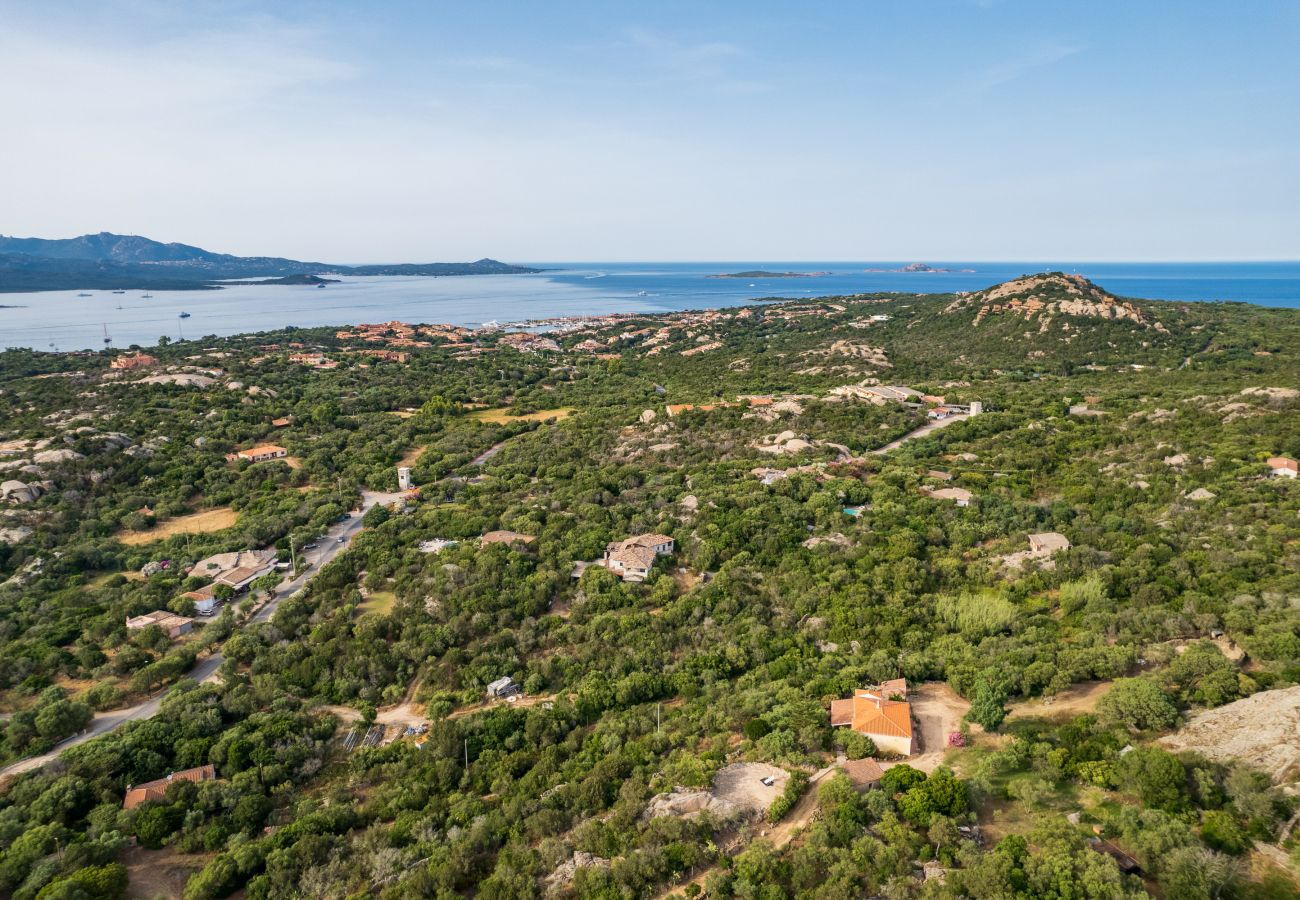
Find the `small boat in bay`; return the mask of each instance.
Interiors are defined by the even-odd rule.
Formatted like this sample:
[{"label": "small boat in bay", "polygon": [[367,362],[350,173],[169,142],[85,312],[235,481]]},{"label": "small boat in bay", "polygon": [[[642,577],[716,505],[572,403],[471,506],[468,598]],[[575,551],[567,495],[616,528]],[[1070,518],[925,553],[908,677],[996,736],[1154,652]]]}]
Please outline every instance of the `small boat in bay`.
[{"label": "small boat in bay", "polygon": [[179,313],[178,318],[189,318],[191,314],[187,312],[183,312]]}]

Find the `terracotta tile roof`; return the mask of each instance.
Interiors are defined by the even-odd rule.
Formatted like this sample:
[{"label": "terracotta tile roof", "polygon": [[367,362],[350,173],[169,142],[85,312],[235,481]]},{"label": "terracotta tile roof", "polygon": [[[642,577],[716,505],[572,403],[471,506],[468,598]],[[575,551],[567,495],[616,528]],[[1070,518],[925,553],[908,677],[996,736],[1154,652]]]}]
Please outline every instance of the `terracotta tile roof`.
[{"label": "terracotta tile roof", "polygon": [[649,569],[654,565],[657,555],[653,549],[635,545],[621,547],[610,554],[609,559],[624,568],[641,569]]},{"label": "terracotta tile roof", "polygon": [[831,702],[831,726],[849,725],[853,722],[854,699],[837,699]]},{"label": "terracotta tile roof", "polygon": [[672,543],[673,539],[666,535],[655,533],[650,533],[633,537],[624,542],[624,546],[636,546],[649,548],[659,545]]},{"label": "terracotta tile roof", "polygon": [[287,454],[287,450],[277,445],[261,445],[237,452],[237,455],[243,458],[249,458],[257,456],[270,455],[277,454],[282,455]]},{"label": "terracotta tile roof", "polygon": [[853,730],[868,736],[877,735],[911,738],[912,728],[909,703],[905,701],[892,701],[860,696],[854,698],[853,718],[851,725]]},{"label": "terracotta tile roof", "polygon": [[883,776],[884,771],[878,763],[872,757],[858,760],[852,760],[839,764],[839,769],[857,786],[866,786],[877,783]]},{"label": "terracotta tile roof", "polygon": [[130,787],[124,798],[124,809],[133,809],[146,802],[162,800],[168,787],[176,781],[189,781],[195,783],[216,780],[214,765],[209,764],[200,767],[174,772],[164,778]]},{"label": "terracotta tile roof", "polygon": [[886,699],[890,698],[896,695],[906,698],[908,694],[908,691],[906,679],[900,678],[882,682],[879,687],[881,695]]}]

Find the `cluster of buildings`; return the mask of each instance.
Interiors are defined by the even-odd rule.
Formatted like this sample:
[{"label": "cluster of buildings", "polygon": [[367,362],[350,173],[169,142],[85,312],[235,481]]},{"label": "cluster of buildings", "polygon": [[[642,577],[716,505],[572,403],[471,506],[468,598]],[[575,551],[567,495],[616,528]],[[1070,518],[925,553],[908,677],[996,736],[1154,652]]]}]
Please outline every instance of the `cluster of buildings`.
[{"label": "cluster of buildings", "polygon": [[439,324],[416,326],[396,320],[389,322],[373,324],[360,324],[349,330],[338,330],[334,336],[339,340],[355,340],[383,344],[389,347],[426,348],[433,346],[432,340],[450,341],[449,346],[468,346],[474,335],[472,329],[448,324]]},{"label": "cluster of buildings", "polygon": [[199,561],[189,570],[188,575],[212,578],[214,583],[228,585],[236,594],[244,592],[252,582],[276,569],[277,561],[276,550],[268,549],[258,550],[243,550],[217,554]]},{"label": "cluster of buildings", "polygon": [[[179,595],[193,602],[197,613],[205,617],[214,615],[222,602],[222,596],[237,596],[247,592],[255,581],[277,570],[278,566],[276,551],[272,549],[245,550],[216,554],[201,560],[188,570],[187,575],[211,579],[210,583]],[[172,640],[192,632],[196,620],[164,610],[157,610],[146,614],[127,618],[126,625],[128,631],[140,630],[156,625]]]},{"label": "cluster of buildings", "polygon": [[110,369],[124,371],[132,371],[150,368],[158,365],[159,361],[153,356],[138,351],[136,352],[117,356],[110,363]]},{"label": "cluster of buildings", "polygon": [[497,341],[497,345],[508,347],[522,353],[559,352],[563,349],[558,342],[548,336],[529,332],[513,332],[502,335]]},{"label": "cluster of buildings", "polygon": [[338,363],[320,352],[302,352],[289,354],[289,362],[304,365],[317,370],[327,370],[336,368]]}]

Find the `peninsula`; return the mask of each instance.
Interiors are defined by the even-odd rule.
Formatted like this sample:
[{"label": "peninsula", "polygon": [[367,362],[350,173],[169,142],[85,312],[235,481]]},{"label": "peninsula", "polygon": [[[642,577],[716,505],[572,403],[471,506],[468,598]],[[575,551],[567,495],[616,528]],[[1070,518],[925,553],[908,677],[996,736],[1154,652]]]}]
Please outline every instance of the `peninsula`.
[{"label": "peninsula", "polygon": [[345,265],[262,256],[246,257],[214,252],[186,244],[160,242],[144,237],[103,232],[67,239],[23,238],[0,236],[0,292],[26,292],[79,289],[201,290],[222,288],[221,282],[233,279],[344,275],[367,276],[448,276],[538,273],[540,269],[511,265],[489,258],[463,263],[411,263],[360,265]]}]

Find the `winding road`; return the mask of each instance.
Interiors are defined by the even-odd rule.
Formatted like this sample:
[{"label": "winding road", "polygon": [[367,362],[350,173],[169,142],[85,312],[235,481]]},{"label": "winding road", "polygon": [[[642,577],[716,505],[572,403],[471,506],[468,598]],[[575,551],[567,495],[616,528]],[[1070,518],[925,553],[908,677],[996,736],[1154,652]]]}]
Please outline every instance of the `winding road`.
[{"label": "winding road", "polygon": [[[289,578],[277,587],[276,596],[267,601],[249,620],[249,624],[268,622],[284,600],[300,593],[317,572],[350,546],[351,542],[362,529],[361,516],[374,505],[392,503],[404,494],[364,491],[361,512],[329,528],[320,540],[319,548],[300,554],[306,563],[303,570],[297,577]],[[85,730],[58,743],[47,753],[23,759],[0,769],[1,779],[38,769],[55,759],[65,750],[116,730],[129,722],[147,720],[158,713],[170,686],[155,695],[133,706],[96,714]],[[200,683],[214,678],[224,661],[224,656],[217,651],[198,660],[186,677]]]}]

